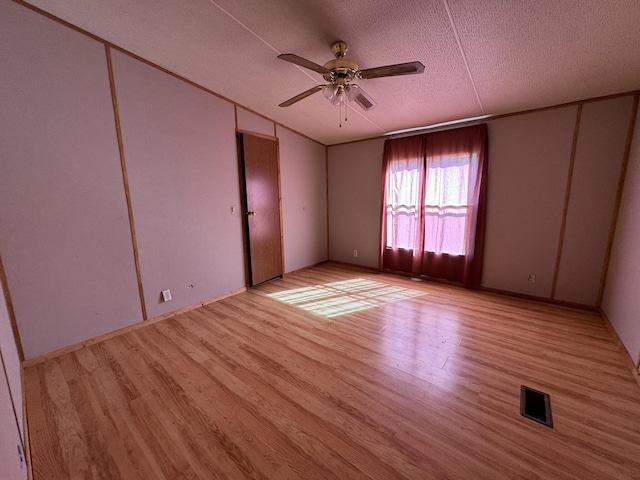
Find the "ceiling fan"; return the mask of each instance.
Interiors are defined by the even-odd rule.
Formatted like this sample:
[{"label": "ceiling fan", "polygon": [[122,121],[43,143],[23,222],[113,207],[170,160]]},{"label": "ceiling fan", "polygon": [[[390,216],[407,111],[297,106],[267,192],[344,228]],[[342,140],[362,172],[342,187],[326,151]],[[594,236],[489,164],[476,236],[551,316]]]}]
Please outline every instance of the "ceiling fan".
[{"label": "ceiling fan", "polygon": [[418,61],[359,70],[357,63],[345,56],[348,49],[347,43],[343,41],[336,41],[331,46],[331,50],[335,57],[323,66],[293,54],[280,54],[278,58],[311,70],[321,74],[328,84],[320,84],[287,100],[278,106],[287,107],[319,91],[323,91],[324,96],[334,104],[340,106],[345,105],[347,101],[352,101],[360,106],[365,111],[373,108],[378,104],[356,84],[351,82],[357,79],[367,80],[377,78],[402,75],[419,74],[424,73],[424,65]]}]

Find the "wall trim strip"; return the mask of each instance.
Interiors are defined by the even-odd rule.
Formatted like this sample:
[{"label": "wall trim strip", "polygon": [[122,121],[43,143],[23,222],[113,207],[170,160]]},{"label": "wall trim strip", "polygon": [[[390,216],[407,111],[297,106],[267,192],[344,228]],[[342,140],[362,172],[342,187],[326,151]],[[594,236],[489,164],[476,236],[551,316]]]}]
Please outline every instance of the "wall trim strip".
[{"label": "wall trim strip", "polygon": [[239,134],[244,134],[266,139],[271,141],[275,141],[278,142],[278,137],[276,136],[272,136],[255,132],[236,128],[236,133]]},{"label": "wall trim strip", "polygon": [[581,120],[583,106],[580,103],[577,110],[573,137],[569,164],[562,217],[559,235],[559,238],[554,273],[550,298],[555,300],[555,293],[558,280],[563,248],[569,204],[570,200],[573,175],[577,146],[579,135]]},{"label": "wall trim strip", "polygon": [[578,106],[610,99],[640,94],[640,90],[633,90],[631,91],[623,92],[604,96],[578,100],[561,104],[542,107],[502,114],[490,115],[484,118],[476,120],[472,120],[430,129],[428,126],[421,130],[412,131],[405,134],[387,135],[383,135],[355,140],[328,145],[328,147],[334,147],[369,141],[378,139],[397,138],[441,131],[464,127],[492,121],[509,117],[541,112],[574,106]]},{"label": "wall trim strip", "polygon": [[87,31],[35,6],[29,4],[22,0],[12,0],[12,1],[71,29],[101,43],[110,48],[118,51],[150,66],[174,77],[210,94],[215,96],[247,111],[266,119],[303,137],[320,145],[325,145],[320,142],[308,136],[255,111],[220,94],[163,67],[152,62]]},{"label": "wall trim strip", "polygon": [[5,378],[7,389],[9,393],[9,402],[11,405],[16,426],[19,433],[20,441],[23,452],[25,451],[24,445],[24,441],[23,434],[25,430],[23,424],[21,429],[21,424],[20,417],[17,410],[15,405],[14,398],[19,393],[21,398],[23,397],[24,386],[21,392],[15,392],[12,391],[2,352],[0,350],[0,362]]},{"label": "wall trim strip", "polygon": [[622,358],[624,362],[628,367],[631,371],[634,378],[640,388],[640,376],[638,371],[638,367],[635,363],[633,359],[621,340],[606,314],[601,308],[599,313],[607,329],[611,335],[619,349]]},{"label": "wall trim strip", "polygon": [[33,471],[30,439],[28,418],[27,409],[26,388],[24,387],[26,383],[24,367],[21,368],[22,402],[23,409],[22,414],[24,431],[23,450],[27,467],[27,476],[28,480],[33,480]]},{"label": "wall trim strip", "polygon": [[329,147],[325,146],[325,166],[326,200],[326,223],[327,227],[326,236],[326,245],[327,259],[331,258],[330,257],[330,220],[329,213],[330,209],[329,190],[329,157],[328,148]]},{"label": "wall trim strip", "polygon": [[[277,126],[285,128],[315,143],[329,147],[344,145],[383,138],[387,138],[389,136],[383,135],[328,145],[325,145],[318,141],[298,131],[217,93],[197,83],[141,57],[98,36],[80,28],[56,16],[37,7],[27,3],[23,0],[11,0],[16,3],[93,39],[111,48],[138,60],[150,66],[170,75],[191,85],[272,122]],[[630,95],[637,94],[640,90],[633,90],[604,96],[587,99],[578,100],[561,104],[542,107],[491,116],[478,122],[464,123],[457,124],[452,127],[460,127],[473,124],[506,117],[554,109],[594,102],[607,99]],[[440,129],[435,129],[431,131],[437,131]],[[421,132],[415,132],[416,135]]]},{"label": "wall trim strip", "polygon": [[623,157],[618,183],[613,213],[611,219],[610,230],[605,253],[596,305],[600,307],[602,302],[607,278],[613,244],[615,236],[626,176],[633,137],[637,118],[640,96],[640,92],[636,92],[634,96]]},{"label": "wall trim strip", "polygon": [[[493,295],[497,295],[521,299],[539,303],[549,304],[581,311],[585,311],[597,313],[600,311],[597,307],[571,302],[530,295],[498,289],[480,286],[466,287],[459,283],[436,278],[426,277],[416,277],[425,281],[450,286],[456,288],[463,288]],[[377,274],[382,273],[395,275],[408,278],[417,278],[410,274],[386,270],[374,267],[366,266],[335,260],[330,260],[326,263],[339,265],[346,268]]]},{"label": "wall trim strip", "polygon": [[10,321],[19,358],[21,362],[25,359],[19,332],[13,304],[11,298],[8,281],[3,263],[1,253],[0,255],[0,282],[2,285],[2,289],[5,297],[7,309]]},{"label": "wall trim strip", "polygon": [[44,362],[81,349],[90,346],[94,345],[129,332],[134,331],[159,322],[179,315],[201,307],[247,291],[246,286],[192,305],[131,325],[77,343],[22,362],[22,369],[29,368]]},{"label": "wall trim strip", "polygon": [[116,89],[110,47],[105,44],[105,48],[108,70],[112,101],[115,121],[115,125],[123,179],[127,207],[129,220],[135,267],[143,320],[147,320],[147,314],[145,302],[139,255],[136,236],[133,210],[128,179],[122,135],[118,106]]}]

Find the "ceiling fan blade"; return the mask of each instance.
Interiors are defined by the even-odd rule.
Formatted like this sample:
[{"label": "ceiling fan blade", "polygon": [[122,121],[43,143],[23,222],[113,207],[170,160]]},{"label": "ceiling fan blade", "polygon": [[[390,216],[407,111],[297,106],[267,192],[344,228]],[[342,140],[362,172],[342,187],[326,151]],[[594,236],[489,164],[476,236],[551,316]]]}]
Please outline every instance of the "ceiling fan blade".
[{"label": "ceiling fan blade", "polygon": [[367,111],[372,109],[376,107],[377,103],[361,88],[357,84],[352,84],[347,86],[348,89],[347,93],[349,100],[355,103],[360,106],[363,110]]},{"label": "ceiling fan blade", "polygon": [[287,107],[323,89],[326,85],[318,85],[308,90],[297,95],[284,102],[279,105],[281,107]]},{"label": "ceiling fan blade", "polygon": [[282,54],[277,56],[278,58],[303,67],[314,71],[323,75],[330,73],[330,70],[325,67],[303,58],[298,56],[294,54]]},{"label": "ceiling fan blade", "polygon": [[371,79],[392,76],[416,74],[420,74],[424,72],[424,65],[418,61],[410,62],[400,64],[384,66],[361,70],[357,74],[357,76],[363,79]]}]

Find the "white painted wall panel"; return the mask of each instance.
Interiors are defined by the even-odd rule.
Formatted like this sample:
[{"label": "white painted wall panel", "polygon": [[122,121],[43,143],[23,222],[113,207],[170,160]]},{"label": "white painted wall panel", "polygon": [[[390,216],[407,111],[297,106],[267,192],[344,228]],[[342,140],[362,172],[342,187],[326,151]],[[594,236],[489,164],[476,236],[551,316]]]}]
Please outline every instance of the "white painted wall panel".
[{"label": "white painted wall panel", "polygon": [[0,155],[2,170],[0,177],[0,246],[26,358],[31,358],[140,321],[142,316],[137,288],[132,245],[111,100],[104,45],[10,1],[2,1],[0,5],[0,99]]},{"label": "white painted wall panel", "polygon": [[[119,52],[113,52],[113,65],[138,246],[145,300],[149,319],[243,287],[245,283],[238,168],[233,105],[163,72]],[[172,302],[162,302],[160,292],[170,288],[173,298]],[[231,213],[231,205],[237,206],[235,213]]]},{"label": "white painted wall panel", "polygon": [[636,122],[635,128],[618,220],[612,251],[606,286],[603,298],[602,308],[612,324],[624,345],[634,361],[638,362],[640,358],[640,297],[639,293],[640,277],[640,222],[639,218],[640,206],[640,122]]},{"label": "white painted wall panel", "polygon": [[22,391],[21,365],[7,308],[7,304],[0,285],[0,354],[4,362],[5,370],[12,402],[18,415],[18,427],[23,439],[24,437],[24,428],[22,414],[23,410]]},{"label": "white painted wall panel", "polygon": [[0,463],[2,480],[27,480],[27,468],[19,453],[18,448],[23,451],[20,435],[11,402],[11,399],[6,377],[0,361]]},{"label": "white painted wall panel", "polygon": [[[577,107],[568,107],[503,118],[488,122],[489,132],[489,165],[487,219],[484,266],[482,286],[540,297],[549,298],[551,294],[565,195]],[[528,283],[528,274],[536,274],[536,284]]]},{"label": "white painted wall panel", "polygon": [[[329,183],[330,259],[371,267],[378,268],[379,263],[381,182],[382,174],[382,161],[384,138],[338,146],[329,147]],[[358,250],[358,257],[353,257],[353,250]]]},{"label": "white painted wall panel", "polygon": [[241,107],[236,107],[237,117],[238,129],[250,132],[258,133],[273,137],[275,136],[275,129],[273,121],[264,118]]},{"label": "white painted wall panel", "polygon": [[582,113],[574,166],[563,247],[555,298],[585,305],[596,306],[611,223],[615,202],[631,112],[633,96],[626,96],[585,104]]},{"label": "white painted wall panel", "polygon": [[327,247],[327,218],[326,147],[310,140],[286,128],[278,127],[282,201],[283,229],[285,257],[285,272],[290,272],[328,260]]}]

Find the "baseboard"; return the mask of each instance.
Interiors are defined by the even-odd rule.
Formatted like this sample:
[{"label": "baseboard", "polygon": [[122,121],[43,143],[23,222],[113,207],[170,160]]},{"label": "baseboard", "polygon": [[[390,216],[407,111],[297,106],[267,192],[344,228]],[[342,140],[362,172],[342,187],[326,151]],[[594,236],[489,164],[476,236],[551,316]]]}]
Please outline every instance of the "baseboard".
[{"label": "baseboard", "polygon": [[632,373],[634,378],[640,387],[640,380],[639,367],[634,361],[630,354],[622,342],[616,331],[612,325],[605,312],[600,309],[599,313],[604,322],[607,329],[610,333],[618,347],[619,350],[625,364],[628,366]]},{"label": "baseboard", "polygon": [[[479,286],[471,289],[481,292],[496,295],[505,296],[543,303],[551,304],[567,308],[598,313],[603,320],[608,331],[609,331],[617,345],[624,362],[629,368],[634,378],[640,387],[640,358],[638,363],[635,362],[620,339],[608,318],[601,308],[569,302],[522,294],[495,289]],[[343,262],[332,260],[326,263],[335,264],[355,270],[366,271],[378,273],[386,273],[406,277],[411,277],[411,275],[401,273],[386,271],[374,268]],[[442,281],[430,278],[424,278],[424,280],[447,285],[462,287],[462,285],[457,283]]]},{"label": "baseboard", "polygon": [[543,303],[590,312],[599,313],[600,311],[598,307],[560,300],[524,294],[486,287],[480,286],[478,287],[471,287],[472,289],[487,293],[488,293],[511,297]]},{"label": "baseboard", "polygon": [[466,286],[459,282],[455,282],[447,280],[423,276],[417,277],[408,273],[386,270],[339,261],[333,260],[329,260],[327,263],[335,264],[356,270],[362,270],[380,274],[381,273],[403,277],[412,278],[419,278],[423,280],[449,286],[464,288],[486,293],[538,302],[597,313],[601,312],[598,307],[571,302],[524,294],[486,287],[480,286]]},{"label": "baseboard", "polygon": [[119,329],[77,343],[24,361],[21,364],[23,368],[28,368],[41,363],[101,342],[150,325],[195,309],[247,291],[246,287],[238,289],[180,309]]},{"label": "baseboard", "polygon": [[[388,273],[383,271],[378,268],[361,265],[352,263],[335,260],[328,260],[326,263],[338,265],[342,267],[358,271],[363,271],[380,274],[381,273]],[[390,273],[392,272],[387,272]]]},{"label": "baseboard", "polygon": [[320,266],[330,262],[329,260],[325,260],[320,262],[304,267],[287,272],[286,271],[283,275],[284,278],[288,275],[295,274],[302,271],[306,270],[306,269]]}]

